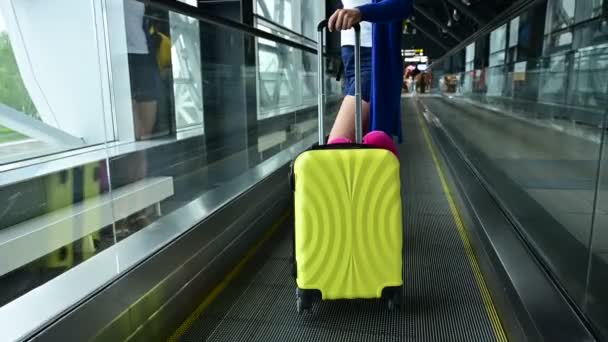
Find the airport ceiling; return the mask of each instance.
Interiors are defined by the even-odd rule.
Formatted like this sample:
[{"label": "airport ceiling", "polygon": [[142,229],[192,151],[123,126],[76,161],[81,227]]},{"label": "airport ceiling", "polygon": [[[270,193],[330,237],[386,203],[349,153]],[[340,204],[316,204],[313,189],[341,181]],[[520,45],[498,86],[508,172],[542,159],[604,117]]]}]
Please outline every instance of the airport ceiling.
[{"label": "airport ceiling", "polygon": [[403,40],[403,47],[409,49],[421,47],[432,60],[440,57],[483,27],[491,20],[511,6],[517,0],[416,0],[414,6],[413,23],[408,27],[408,31]]}]

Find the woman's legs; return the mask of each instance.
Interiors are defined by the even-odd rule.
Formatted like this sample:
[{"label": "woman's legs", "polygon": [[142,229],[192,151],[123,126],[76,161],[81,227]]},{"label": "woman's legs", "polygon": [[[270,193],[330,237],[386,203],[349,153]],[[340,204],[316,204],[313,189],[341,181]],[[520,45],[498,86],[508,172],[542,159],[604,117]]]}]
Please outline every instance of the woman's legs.
[{"label": "woman's legs", "polygon": [[[354,46],[342,46],[342,59],[344,67],[344,92],[345,96],[335,120],[329,136],[330,141],[340,138],[355,142],[355,122],[356,102],[355,95],[356,91],[355,86]],[[365,48],[361,47],[361,85],[362,107],[362,126],[363,130],[362,135],[366,133],[368,129],[370,106],[369,102],[371,91],[371,70],[372,52],[371,48]]]},{"label": "woman's legs", "polygon": [[149,138],[153,131],[156,122],[157,112],[157,101],[145,101],[137,103],[136,121],[140,123],[136,126],[140,129],[137,131],[138,139]]},{"label": "woman's legs", "polygon": [[159,82],[159,72],[155,60],[151,55],[145,54],[129,54],[129,64],[131,83],[131,88],[133,115],[136,141],[150,138],[153,132],[157,120],[158,104],[158,100],[160,95]]},{"label": "woman's legs", "polygon": [[[134,120],[135,136],[135,140],[142,140],[146,139],[152,134],[157,115],[157,101],[145,101],[139,102],[133,99],[132,104]],[[140,229],[148,225],[152,221],[149,219],[148,208],[146,208],[130,215],[119,223],[116,228],[117,238],[120,240]],[[146,152],[142,150],[131,154],[129,158],[128,180],[131,184],[147,177],[148,165]]]},{"label": "woman's legs", "polygon": [[[355,111],[356,101],[354,96],[345,96],[329,136],[329,141],[330,141],[336,138],[345,138],[351,141],[355,141]],[[370,105],[367,101],[362,101],[362,127],[363,129],[362,136],[367,132],[368,128]]]}]

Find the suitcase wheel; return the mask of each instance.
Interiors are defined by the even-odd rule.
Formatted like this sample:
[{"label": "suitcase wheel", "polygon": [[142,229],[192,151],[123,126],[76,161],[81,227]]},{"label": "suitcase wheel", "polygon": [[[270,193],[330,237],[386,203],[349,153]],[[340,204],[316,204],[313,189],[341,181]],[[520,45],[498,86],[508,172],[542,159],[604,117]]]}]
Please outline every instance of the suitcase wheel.
[{"label": "suitcase wheel", "polygon": [[390,288],[385,288],[384,291],[383,296],[386,302],[388,310],[392,312],[393,311],[399,311],[402,306],[402,287],[392,287]]},{"label": "suitcase wheel", "polygon": [[395,311],[399,309],[400,307],[401,306],[399,301],[393,299],[389,299],[387,303],[387,307],[390,312]]},{"label": "suitcase wheel", "polygon": [[290,165],[290,167],[288,177],[288,181],[290,188],[292,192],[295,192],[295,183],[294,166],[295,160],[293,160]]},{"label": "suitcase wheel", "polygon": [[311,303],[303,298],[301,297],[300,297],[296,299],[296,303],[297,309],[298,314],[301,314],[310,310],[311,307]]},{"label": "suitcase wheel", "polygon": [[296,306],[298,314],[301,314],[308,311],[312,310],[312,304],[316,301],[321,299],[321,295],[320,291],[314,290],[304,290],[297,287],[296,294]]}]

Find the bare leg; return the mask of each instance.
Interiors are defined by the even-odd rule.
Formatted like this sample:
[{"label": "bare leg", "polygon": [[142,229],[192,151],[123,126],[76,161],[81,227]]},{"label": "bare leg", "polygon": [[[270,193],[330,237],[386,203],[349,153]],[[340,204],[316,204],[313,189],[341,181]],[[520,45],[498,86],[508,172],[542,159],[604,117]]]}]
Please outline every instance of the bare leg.
[{"label": "bare leg", "polygon": [[[151,134],[153,129],[156,118],[156,101],[140,102],[133,101],[133,109],[136,140],[140,140]],[[147,157],[143,151],[138,151],[132,155],[131,178],[132,183],[145,177],[147,173]]]},{"label": "bare leg", "polygon": [[[146,102],[137,102],[134,107],[134,119],[136,131],[136,139],[139,140],[148,136],[152,133],[156,119],[157,104],[156,101],[150,101]],[[140,151],[134,155],[134,164],[133,168],[137,179],[145,177],[147,168],[147,159],[144,153]]]},{"label": "bare leg", "polygon": [[[356,102],[354,96],[346,96],[343,101],[335,121],[329,137],[329,140],[339,137],[343,137],[353,141],[355,140],[355,110]],[[367,101],[362,101],[362,119],[363,135],[368,129],[370,105]]]},{"label": "bare leg", "polygon": [[132,102],[133,118],[135,134],[135,139],[138,140],[141,138],[142,134],[142,128],[140,117],[141,116],[139,112],[139,106],[137,102],[133,100]]},{"label": "bare leg", "polygon": [[[153,100],[151,101],[137,101],[136,92],[143,89],[133,89],[134,88],[140,88],[141,84],[134,84],[138,86],[132,88],[134,97],[132,100],[133,118],[133,124],[135,136],[135,140],[140,140],[148,138],[152,134],[157,118],[157,102]],[[133,183],[146,178],[148,166],[146,151],[140,150],[130,155],[128,161],[128,174],[129,182]],[[121,235],[125,236],[134,232],[142,228],[150,223],[148,216],[148,208],[143,209],[130,215],[124,221],[123,227],[125,228]],[[161,214],[159,204],[156,209],[158,214]]]},{"label": "bare leg", "polygon": [[136,130],[139,139],[148,136],[152,133],[154,126],[156,122],[157,110],[157,101],[148,101],[146,102],[139,102],[137,105],[137,109],[136,119],[139,123],[139,130]]}]

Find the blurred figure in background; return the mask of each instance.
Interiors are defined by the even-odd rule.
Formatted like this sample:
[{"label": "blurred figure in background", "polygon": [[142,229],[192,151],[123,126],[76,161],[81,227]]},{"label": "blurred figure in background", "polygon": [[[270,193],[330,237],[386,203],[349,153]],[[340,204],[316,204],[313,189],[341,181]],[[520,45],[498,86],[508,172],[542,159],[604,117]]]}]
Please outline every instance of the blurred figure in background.
[{"label": "blurred figure in background", "polygon": [[427,76],[426,73],[422,72],[419,75],[418,88],[419,86],[419,92],[422,94],[426,93],[427,80]]},{"label": "blurred figure in background", "polygon": [[[124,0],[126,38],[127,46],[135,140],[144,140],[152,138],[158,118],[161,82],[157,51],[155,47],[158,43],[151,34],[151,28],[146,16],[146,8],[143,3],[135,0]],[[148,159],[146,150],[138,150],[134,152],[112,160],[113,167],[122,170],[118,173],[126,175],[122,182],[133,183],[148,177]],[[152,214],[149,208],[145,208],[116,223],[115,227],[116,239],[121,240],[140,229],[148,225],[151,221]]]},{"label": "blurred figure in background", "polygon": [[157,119],[158,101],[160,89],[160,73],[155,59],[149,48],[150,43],[144,25],[145,5],[141,2],[134,0],[125,0],[125,20],[131,91],[136,140],[142,140],[150,137],[152,133]]}]

